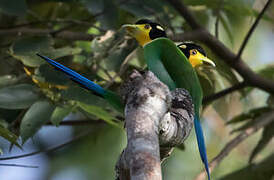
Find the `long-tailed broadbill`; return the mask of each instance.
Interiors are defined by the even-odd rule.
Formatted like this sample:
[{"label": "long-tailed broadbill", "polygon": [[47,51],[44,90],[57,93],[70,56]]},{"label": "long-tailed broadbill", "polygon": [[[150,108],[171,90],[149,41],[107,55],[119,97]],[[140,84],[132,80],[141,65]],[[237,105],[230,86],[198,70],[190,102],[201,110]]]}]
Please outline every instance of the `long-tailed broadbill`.
[{"label": "long-tailed broadbill", "polygon": [[206,171],[208,175],[208,179],[210,180],[210,174],[208,164],[205,142],[200,120],[200,111],[202,104],[203,93],[201,85],[197,75],[193,67],[204,63],[204,62],[215,65],[211,60],[207,58],[204,51],[197,46],[191,46],[194,44],[183,43],[177,47],[174,42],[166,38],[166,34],[164,28],[159,24],[146,19],[142,19],[133,24],[127,24],[123,26],[131,37],[132,35],[144,49],[144,57],[147,63],[148,69],[151,71],[172,90],[176,88],[183,88],[190,92],[194,106],[195,115],[194,122],[196,137],[201,158],[205,166]]},{"label": "long-tailed broadbill", "polygon": [[[184,88],[188,90],[192,97],[195,109],[195,117],[194,122],[196,135],[198,143],[201,158],[205,165],[206,170],[208,174],[210,180],[206,151],[203,134],[199,119],[202,95],[202,89],[196,74],[193,68],[198,65],[202,65],[205,61],[208,64],[215,65],[212,61],[206,57],[204,50],[199,46],[193,43],[184,43],[177,46],[173,42],[166,38],[166,34],[161,25],[147,20],[141,20],[133,25],[124,25],[129,34],[136,38],[140,45],[144,47],[144,54],[149,70],[151,71],[172,90],[176,88]],[[78,73],[47,57],[39,54],[36,54],[45,60],[57,69],[64,72],[66,74],[75,82],[79,84],[86,89],[90,90],[93,93],[103,98],[119,112],[123,112],[124,106],[119,95],[112,91],[104,89],[99,85],[86,78]]]}]

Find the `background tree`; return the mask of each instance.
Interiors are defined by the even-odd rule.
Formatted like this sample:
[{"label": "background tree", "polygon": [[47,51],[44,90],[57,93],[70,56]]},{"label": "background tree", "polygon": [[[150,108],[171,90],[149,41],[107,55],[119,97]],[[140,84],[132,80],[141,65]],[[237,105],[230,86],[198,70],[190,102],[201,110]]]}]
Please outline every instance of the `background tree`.
[{"label": "background tree", "polygon": [[[65,1],[57,0],[46,1],[42,0],[1,0],[0,5],[0,127],[0,149],[3,155],[0,159],[0,166],[30,165],[33,169],[38,165],[40,170],[22,169],[24,179],[63,179],[114,179],[114,167],[120,152],[125,145],[125,135],[122,129],[121,117],[101,99],[80,88],[35,56],[37,52],[55,59],[83,74],[103,86],[118,92],[121,85],[133,69],[143,69],[145,65],[141,51],[134,40],[127,38],[120,28],[122,24],[131,23],[144,17],[157,21],[166,27],[169,38],[178,42],[189,40],[196,41],[205,47],[209,57],[218,65],[216,69],[204,67],[197,69],[206,96],[204,100],[204,122],[207,126],[206,133],[209,160],[213,159],[211,165],[213,178],[228,179],[271,179],[274,173],[272,140],[274,124],[273,97],[274,90],[273,43],[273,5],[271,1],[251,0],[187,0],[183,1],[177,0],[162,1],[156,0],[69,0]],[[163,179],[199,179],[204,175],[196,176],[202,169],[193,135],[186,142],[184,151],[178,148],[163,165]],[[17,169],[4,167],[0,169],[2,177],[13,177]],[[33,152],[22,156],[30,156],[30,158],[19,159],[13,155],[26,153]],[[33,155],[41,152],[47,152],[35,159]],[[69,144],[66,148],[61,148]]]}]

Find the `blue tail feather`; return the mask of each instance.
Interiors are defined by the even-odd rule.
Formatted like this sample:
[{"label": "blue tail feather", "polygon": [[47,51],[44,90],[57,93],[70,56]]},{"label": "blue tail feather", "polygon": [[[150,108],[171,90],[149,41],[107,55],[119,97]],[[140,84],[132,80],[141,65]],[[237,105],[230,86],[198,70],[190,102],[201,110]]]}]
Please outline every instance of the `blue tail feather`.
[{"label": "blue tail feather", "polygon": [[60,70],[67,74],[71,79],[85,88],[93,91],[97,94],[101,95],[103,96],[106,92],[102,87],[86,78],[78,73],[70,69],[55,61],[45,56],[41,55],[37,53],[37,55],[45,60],[53,66],[59,70]]},{"label": "blue tail feather", "polygon": [[199,119],[196,114],[194,119],[194,123],[196,136],[199,149],[200,155],[201,158],[203,162],[207,173],[208,179],[209,180],[210,180],[210,174],[208,164],[206,149],[203,133],[203,132]]}]

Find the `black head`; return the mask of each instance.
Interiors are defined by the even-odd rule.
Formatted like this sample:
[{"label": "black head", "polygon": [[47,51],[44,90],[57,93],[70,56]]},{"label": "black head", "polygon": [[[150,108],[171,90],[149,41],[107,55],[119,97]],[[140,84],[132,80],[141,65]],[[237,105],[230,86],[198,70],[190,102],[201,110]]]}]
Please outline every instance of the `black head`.
[{"label": "black head", "polygon": [[190,56],[190,50],[194,50],[195,49],[200,52],[200,53],[206,57],[207,56],[206,53],[202,47],[192,42],[185,42],[178,45],[178,46],[180,49],[188,59]]},{"label": "black head", "polygon": [[140,25],[145,24],[143,25],[147,25],[148,28],[151,27],[151,29],[149,33],[149,36],[151,40],[161,37],[167,37],[166,33],[163,27],[159,24],[147,19],[142,19],[138,20],[135,24]]}]

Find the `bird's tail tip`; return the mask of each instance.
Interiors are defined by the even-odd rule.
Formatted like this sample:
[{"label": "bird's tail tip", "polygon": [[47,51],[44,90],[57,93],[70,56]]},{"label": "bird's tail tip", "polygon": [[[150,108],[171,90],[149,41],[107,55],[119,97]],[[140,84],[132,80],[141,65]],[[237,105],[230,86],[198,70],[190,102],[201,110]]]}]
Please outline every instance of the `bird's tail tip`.
[{"label": "bird's tail tip", "polygon": [[210,172],[208,164],[206,148],[204,138],[203,132],[199,119],[199,117],[195,116],[194,122],[195,128],[195,130],[198,146],[201,158],[204,164],[206,172],[207,172],[208,180],[210,180]]}]

